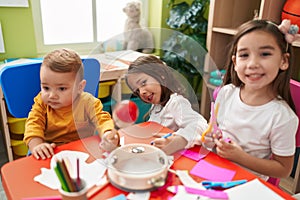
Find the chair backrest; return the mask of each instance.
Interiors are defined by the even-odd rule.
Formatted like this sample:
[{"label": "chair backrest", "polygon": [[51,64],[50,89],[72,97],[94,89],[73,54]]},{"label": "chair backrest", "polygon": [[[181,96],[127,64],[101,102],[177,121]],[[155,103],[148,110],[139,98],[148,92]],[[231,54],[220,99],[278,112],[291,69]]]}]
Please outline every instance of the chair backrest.
[{"label": "chair backrest", "polygon": [[[5,66],[1,69],[0,74],[0,82],[3,93],[8,110],[11,115],[17,118],[26,118],[34,102],[33,100],[40,90],[40,68],[42,61],[36,61],[32,63],[18,64],[9,66]],[[84,71],[84,77],[87,82],[85,89],[85,91],[90,93],[97,97],[98,93],[98,86],[100,74],[100,63],[96,59],[92,58],[83,59]]]},{"label": "chair backrest", "polygon": [[98,91],[100,76],[100,64],[98,60],[93,58],[85,58],[87,59],[82,59],[82,60],[84,67],[84,79],[87,81],[86,86],[84,90],[85,91],[90,93],[96,97],[98,97]]},{"label": "chair backrest", "polygon": [[[300,82],[296,81],[291,79],[290,83],[290,87],[291,93],[296,109],[296,113],[300,121]],[[296,135],[296,146],[299,147],[300,147],[300,124],[299,122],[298,129]]]},{"label": "chair backrest", "polygon": [[[299,151],[296,151],[296,156],[295,158],[293,170],[294,174],[294,177],[291,190],[292,193],[299,193],[300,191],[300,157],[299,153],[297,153]],[[296,111],[296,113],[300,121],[300,82],[293,80],[291,80],[290,83],[291,94],[295,105]],[[296,134],[296,147],[300,148],[300,124],[299,122],[298,127]]]}]

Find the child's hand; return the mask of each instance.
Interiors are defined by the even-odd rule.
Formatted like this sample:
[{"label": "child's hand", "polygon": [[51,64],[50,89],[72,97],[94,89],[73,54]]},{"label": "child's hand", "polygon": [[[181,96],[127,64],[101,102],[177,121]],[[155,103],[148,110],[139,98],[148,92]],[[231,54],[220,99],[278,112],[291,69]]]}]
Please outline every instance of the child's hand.
[{"label": "child's hand", "polygon": [[163,148],[167,146],[172,140],[173,136],[167,137],[168,138],[162,137],[166,134],[165,133],[161,133],[161,134],[154,135],[154,137],[158,137],[154,139],[151,143],[151,145],[153,145],[157,147],[162,149]]},{"label": "child's hand", "polygon": [[215,139],[218,139],[221,135],[221,133],[214,134],[211,132],[209,133],[207,133],[204,138],[204,141],[202,141],[202,145],[206,148],[211,150],[215,145]]},{"label": "child's hand", "polygon": [[230,140],[222,139],[217,139],[213,140],[215,141],[217,153],[220,156],[229,160],[234,161],[241,156],[244,151],[243,150],[238,144]]},{"label": "child's hand", "polygon": [[41,159],[40,158],[44,160],[47,158],[51,158],[54,154],[54,149],[56,146],[56,144],[54,143],[48,144],[50,143],[41,143],[37,145],[31,150],[32,155],[37,159]]},{"label": "child's hand", "polygon": [[165,152],[168,155],[172,155],[176,152],[180,150],[184,149],[188,142],[187,141],[185,138],[179,135],[173,135],[172,133],[172,136],[165,138],[161,136],[166,136],[164,135],[157,135],[155,136],[160,137],[155,139],[150,143]]},{"label": "child's hand", "polygon": [[114,129],[110,131],[106,131],[102,137],[101,140],[100,145],[99,143],[100,148],[106,151],[110,152],[112,151],[119,146],[120,138],[119,134],[118,134],[117,130]]}]

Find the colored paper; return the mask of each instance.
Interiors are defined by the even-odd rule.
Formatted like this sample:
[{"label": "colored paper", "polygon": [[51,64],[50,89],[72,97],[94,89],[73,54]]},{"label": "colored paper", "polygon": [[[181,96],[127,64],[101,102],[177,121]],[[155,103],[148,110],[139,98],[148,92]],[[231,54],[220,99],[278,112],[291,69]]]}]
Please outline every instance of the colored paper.
[{"label": "colored paper", "polygon": [[195,152],[191,150],[185,150],[181,152],[181,156],[182,155],[193,160],[198,161],[201,159],[201,154],[200,156],[199,152]]},{"label": "colored paper", "polygon": [[123,194],[119,194],[121,195],[118,195],[108,199],[109,200],[126,200],[126,196]]},{"label": "colored paper", "polygon": [[207,180],[216,181],[231,181],[234,176],[236,172],[232,170],[226,169],[212,164],[204,160],[200,160],[193,168],[190,172],[190,174],[198,176]]}]

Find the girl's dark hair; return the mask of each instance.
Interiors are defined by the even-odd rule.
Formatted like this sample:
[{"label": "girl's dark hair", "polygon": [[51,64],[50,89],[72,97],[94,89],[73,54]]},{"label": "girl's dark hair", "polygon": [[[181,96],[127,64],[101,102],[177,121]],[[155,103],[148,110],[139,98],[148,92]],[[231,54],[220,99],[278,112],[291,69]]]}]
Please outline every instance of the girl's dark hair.
[{"label": "girl's dark hair", "polygon": [[129,88],[133,91],[135,95],[139,96],[139,93],[135,93],[130,85],[128,81],[128,75],[133,74],[140,73],[144,73],[152,77],[158,81],[160,83],[162,91],[161,97],[160,101],[163,106],[167,103],[170,98],[171,94],[176,93],[183,95],[184,90],[182,86],[176,79],[173,74],[175,73],[171,71],[173,70],[169,67],[162,61],[160,59],[153,55],[148,55],[146,56],[141,56],[129,65],[128,71],[126,75],[125,76],[125,80]]},{"label": "girl's dark hair", "polygon": [[[291,54],[290,50],[290,46],[285,39],[284,34],[280,31],[275,23],[265,20],[251,20],[241,25],[238,30],[230,44],[226,64],[225,66],[227,70],[223,80],[223,85],[232,83],[236,86],[241,86],[243,85],[242,81],[238,77],[236,72],[234,69],[234,65],[231,57],[237,53],[237,45],[240,38],[249,33],[256,31],[263,31],[273,36],[279,47],[283,55],[285,53],[289,53]],[[291,65],[285,70],[279,69],[279,73],[272,83],[273,91],[277,98],[278,95],[289,104],[289,105],[295,112],[295,107],[291,96],[290,89],[291,69]],[[291,63],[291,56],[288,58],[288,62]]]}]

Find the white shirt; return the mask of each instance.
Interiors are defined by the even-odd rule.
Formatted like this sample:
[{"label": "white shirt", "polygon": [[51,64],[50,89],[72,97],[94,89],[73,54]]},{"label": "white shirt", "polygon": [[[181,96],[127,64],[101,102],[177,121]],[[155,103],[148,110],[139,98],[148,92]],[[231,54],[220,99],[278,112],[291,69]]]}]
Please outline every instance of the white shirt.
[{"label": "white shirt", "polygon": [[219,110],[217,118],[217,121],[223,134],[223,138],[230,138],[241,146],[243,150],[253,156],[265,159],[269,159],[272,153],[281,156],[290,156],[294,154],[295,150],[295,136],[298,126],[298,119],[296,115],[285,101],[275,99],[261,106],[250,106],[242,102],[239,95],[240,91],[240,88],[230,84],[223,87],[219,92],[216,101],[219,105]]},{"label": "white shirt", "polygon": [[188,143],[185,148],[189,148],[197,144],[201,144],[200,140],[202,132],[208,127],[207,122],[204,117],[197,112],[193,110],[189,101],[184,97],[175,93],[171,95],[169,100],[163,108],[161,105],[152,105],[151,110],[149,121],[153,121],[158,123],[173,130],[175,134],[179,135],[186,139]]}]

